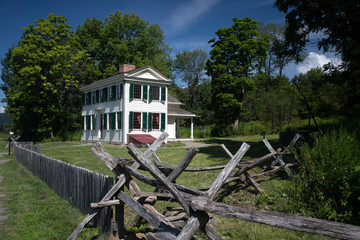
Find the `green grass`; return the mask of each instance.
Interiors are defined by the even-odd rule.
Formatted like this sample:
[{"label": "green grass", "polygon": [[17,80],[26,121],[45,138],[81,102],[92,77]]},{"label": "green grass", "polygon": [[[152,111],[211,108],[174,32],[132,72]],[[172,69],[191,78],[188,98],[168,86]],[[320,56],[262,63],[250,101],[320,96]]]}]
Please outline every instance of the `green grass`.
[{"label": "green grass", "polygon": [[[75,228],[84,216],[76,209],[72,207],[66,202],[57,197],[53,191],[47,188],[47,186],[24,169],[14,160],[1,166],[0,172],[4,177],[3,185],[5,186],[6,197],[4,198],[7,215],[11,216],[4,224],[5,228],[0,228],[0,239],[65,239]],[[253,188],[234,183],[229,184],[222,189],[216,200],[227,204],[272,210],[286,203],[286,199],[282,199],[283,190],[286,186],[287,178],[280,174],[273,176],[261,181],[262,187],[269,197],[265,198],[259,197]],[[322,236],[295,232],[258,224],[214,216],[216,231],[226,239],[329,239]],[[114,175],[106,166],[90,152],[92,145],[79,146],[80,142],[49,142],[42,144],[44,155],[111,176]],[[262,136],[242,136],[238,137],[216,139],[214,138],[206,139],[205,143],[216,144],[225,144],[234,155],[244,141],[252,146],[243,161],[269,153],[262,141]],[[212,147],[200,147],[199,152],[191,162],[190,167],[199,167],[225,165],[229,158],[220,146]],[[196,188],[208,187],[215,180],[220,171],[192,173],[185,172],[178,178],[177,183]],[[178,165],[188,149],[175,145],[159,148],[156,153],[163,162],[172,165]],[[132,232],[139,230],[143,230],[148,226],[144,223],[136,228],[129,228],[136,214],[126,206],[125,210],[127,231]],[[105,144],[103,145],[113,156],[130,157],[126,148]],[[87,228],[82,236],[83,239],[103,239],[94,228]],[[157,202],[155,206],[161,212],[168,206],[173,206],[177,203],[163,202]],[[277,143],[278,135],[268,135],[268,139],[275,148],[282,147]],[[153,187],[137,182],[143,191],[154,191]],[[205,239],[201,234],[196,237]]]},{"label": "green grass", "polygon": [[[13,153],[11,156],[3,155],[0,159],[11,159],[11,161],[0,165],[0,173],[3,177],[3,181],[1,185],[0,191],[3,195],[1,200],[6,211],[5,213],[8,217],[4,222],[0,228],[0,239],[6,240],[27,239],[66,239],[81,221],[84,217],[79,210],[75,209],[68,203],[57,196],[54,191],[48,188],[46,184],[34,176],[15,161]],[[106,239],[101,236],[96,228],[87,227],[78,239]],[[4,149],[4,143],[0,143],[0,150]]]}]

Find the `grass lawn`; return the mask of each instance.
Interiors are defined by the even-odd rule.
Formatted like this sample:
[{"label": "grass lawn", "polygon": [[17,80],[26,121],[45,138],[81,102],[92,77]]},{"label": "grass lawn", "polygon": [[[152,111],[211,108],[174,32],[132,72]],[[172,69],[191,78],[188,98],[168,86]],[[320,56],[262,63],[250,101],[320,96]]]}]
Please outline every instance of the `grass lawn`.
[{"label": "grass lawn", "polygon": [[[6,212],[9,217],[0,229],[0,239],[66,239],[84,216],[77,210],[61,199],[43,183],[28,172],[15,161],[11,161],[0,166],[0,174],[4,177],[0,192],[5,193],[5,197],[2,198]],[[285,230],[264,225],[246,222],[239,220],[214,216],[215,230],[226,239],[330,239],[326,237]],[[113,176],[112,172],[106,168],[104,164],[92,154],[90,150],[93,145],[82,145],[78,142],[53,142],[42,144],[44,155],[95,171],[108,175]],[[235,183],[224,186],[216,200],[232,205],[247,206],[254,208],[271,209],[274,207],[263,203],[270,201],[263,201],[262,197],[258,197],[254,189]],[[218,144],[225,144],[234,155],[244,140],[252,146],[245,156],[244,161],[265,155],[268,151],[262,142],[262,136],[253,136],[249,137],[239,137],[215,139],[206,139],[205,143]],[[220,146],[199,147],[199,152],[191,162],[190,167],[199,167],[225,165],[229,159]],[[274,204],[283,204],[286,200],[281,198],[288,179],[281,174],[260,181],[264,190],[273,200]],[[196,188],[207,187],[214,181],[220,171],[212,172],[184,173],[176,180],[180,184]],[[175,165],[179,163],[187,151],[186,147],[171,144],[157,150],[157,154],[164,163]],[[105,144],[105,148],[114,156],[130,157],[126,148]],[[99,235],[96,229],[90,227],[85,230],[80,239],[106,239],[105,236]],[[129,226],[135,215],[131,209],[126,208],[126,226]],[[275,149],[281,147],[277,142],[277,135],[266,136]],[[160,202],[155,205],[158,210],[176,203]],[[143,191],[153,191],[154,187],[146,186],[140,182],[139,185]],[[0,152],[7,152],[0,143]],[[128,228],[127,231],[135,231],[137,228]],[[138,229],[143,229],[148,225],[144,224]],[[201,239],[205,236],[197,235]]]}]

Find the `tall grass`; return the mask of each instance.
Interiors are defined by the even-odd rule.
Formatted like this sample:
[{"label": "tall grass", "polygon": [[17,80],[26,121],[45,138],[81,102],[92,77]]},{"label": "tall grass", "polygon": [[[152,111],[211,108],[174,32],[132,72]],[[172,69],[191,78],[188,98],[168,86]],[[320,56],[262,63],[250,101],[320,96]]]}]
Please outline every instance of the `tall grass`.
[{"label": "tall grass", "polygon": [[292,198],[290,204],[293,208],[303,212],[307,215],[318,218],[356,224],[360,224],[360,172],[356,171],[356,166],[360,166],[360,144],[353,133],[349,133],[343,129],[325,134],[312,148],[306,144],[302,146],[299,155],[300,167],[297,182],[293,187]]}]

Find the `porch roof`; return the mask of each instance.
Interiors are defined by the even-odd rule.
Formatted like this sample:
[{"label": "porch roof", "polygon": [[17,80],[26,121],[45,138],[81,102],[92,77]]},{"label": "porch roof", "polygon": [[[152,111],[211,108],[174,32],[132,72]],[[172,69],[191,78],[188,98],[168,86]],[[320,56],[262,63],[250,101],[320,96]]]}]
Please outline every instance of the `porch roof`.
[{"label": "porch roof", "polygon": [[168,116],[173,116],[181,118],[188,118],[197,117],[196,114],[192,113],[180,108],[180,105],[176,105],[168,104]]}]

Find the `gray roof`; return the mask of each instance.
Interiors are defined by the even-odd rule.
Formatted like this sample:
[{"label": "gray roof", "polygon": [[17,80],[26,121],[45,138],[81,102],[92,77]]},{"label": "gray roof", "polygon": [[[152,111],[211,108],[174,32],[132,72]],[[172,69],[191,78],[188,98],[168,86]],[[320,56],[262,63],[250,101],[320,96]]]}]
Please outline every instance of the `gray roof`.
[{"label": "gray roof", "polygon": [[196,114],[192,113],[180,108],[180,105],[170,105],[169,103],[168,108],[168,115],[170,116],[187,117],[196,117]]},{"label": "gray roof", "polygon": [[173,95],[168,94],[168,98],[167,99],[169,104],[180,104],[178,105],[182,104],[179,100],[172,96]]}]

